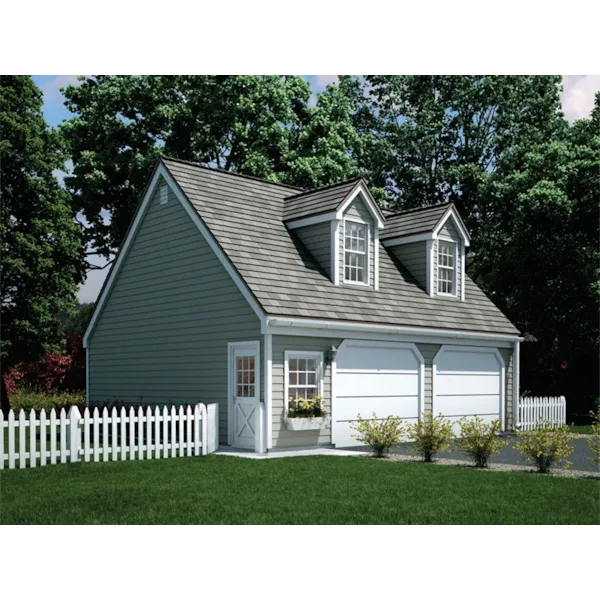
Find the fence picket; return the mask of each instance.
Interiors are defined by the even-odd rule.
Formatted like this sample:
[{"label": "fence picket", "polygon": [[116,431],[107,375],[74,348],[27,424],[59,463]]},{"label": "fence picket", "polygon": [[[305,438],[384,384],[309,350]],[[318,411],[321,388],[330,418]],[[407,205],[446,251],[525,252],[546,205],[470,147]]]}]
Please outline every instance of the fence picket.
[{"label": "fence picket", "polygon": [[153,459],[153,444],[156,445],[157,441],[153,439],[152,431],[153,429],[153,422],[152,411],[149,406],[146,413],[146,455],[147,459]]},{"label": "fence picket", "polygon": [[144,425],[145,421],[143,408],[138,406],[138,431],[137,452],[137,456],[138,460],[144,460],[145,439],[144,430]]},{"label": "fence picket", "polygon": [[36,467],[37,459],[37,420],[35,410],[31,408],[29,419],[29,438],[30,440],[29,447],[30,467]]},{"label": "fence picket", "polygon": [[135,438],[135,409],[132,407],[130,407],[129,414],[129,460],[135,460],[135,451],[136,447]]},{"label": "fence picket", "polygon": [[8,449],[9,469],[14,469],[15,467],[15,420],[13,411],[11,410],[8,417]]},{"label": "fence picket", "polygon": [[164,459],[168,457],[168,438],[169,440],[168,433],[168,411],[166,407],[163,408],[163,413],[162,417],[163,421],[163,439],[162,443],[163,453],[162,455]]},{"label": "fence picket", "polygon": [[111,413],[111,447],[112,445],[111,454],[111,460],[116,462],[118,454],[118,415],[116,407],[113,407]]},{"label": "fence picket", "polygon": [[194,420],[194,455],[199,457],[200,453],[200,405],[195,405],[193,410]]},{"label": "fence picket", "polygon": [[57,442],[57,417],[56,412],[53,407],[50,412],[50,461],[53,466],[57,463],[57,456],[58,456],[56,444]]},{"label": "fence picket", "polygon": [[26,428],[25,413],[22,408],[19,413],[18,428],[19,426],[19,468],[24,469],[26,465]]},{"label": "fence picket", "polygon": [[172,406],[171,409],[170,419],[171,423],[171,457],[176,457],[176,411],[174,406]]},{"label": "fence picket", "polygon": [[83,452],[84,462],[89,462],[90,458],[91,451],[90,440],[90,417],[89,408],[85,407],[83,415]]},{"label": "fence picket", "polygon": [[189,404],[186,408],[186,456],[192,456],[192,445],[193,447],[192,438],[192,414],[191,407]]},{"label": "fence picket", "polygon": [[95,407],[93,413],[93,456],[94,462],[99,462],[100,458],[101,443],[100,438],[100,413],[97,407]]},{"label": "fence picket", "polygon": [[179,427],[178,438],[179,436],[178,443],[178,448],[179,452],[178,453],[179,457],[183,457],[185,448],[184,447],[184,412],[182,406],[180,406],[178,412],[178,423]]},{"label": "fence picket", "polygon": [[68,454],[67,453],[68,448],[67,441],[67,423],[66,412],[63,407],[60,412],[60,463],[66,463]]},{"label": "fence picket", "polygon": [[149,451],[149,458],[160,458],[160,450],[161,440],[160,435],[161,427],[160,429],[161,420],[160,409],[157,407],[155,407],[154,416],[155,422],[155,426],[154,455]]},{"label": "fence picket", "polygon": [[126,411],[125,407],[121,407],[120,418],[120,450],[121,460],[127,460],[127,445],[126,441],[127,431],[127,420]]},{"label": "fence picket", "polygon": [[47,462],[46,437],[47,439],[47,419],[45,410],[41,408],[39,421],[40,425],[40,466],[46,466]]},{"label": "fence picket", "polygon": [[102,445],[103,461],[105,462],[109,460],[109,426],[110,422],[107,407],[104,407],[102,417]]}]

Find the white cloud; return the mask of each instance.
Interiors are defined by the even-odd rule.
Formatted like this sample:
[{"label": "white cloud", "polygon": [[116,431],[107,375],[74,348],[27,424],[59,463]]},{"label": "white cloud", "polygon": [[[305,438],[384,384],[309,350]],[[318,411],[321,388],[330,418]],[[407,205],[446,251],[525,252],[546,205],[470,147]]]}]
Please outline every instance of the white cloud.
[{"label": "white cloud", "polygon": [[588,118],[594,105],[595,92],[600,91],[600,75],[576,76],[563,76],[563,84],[564,90],[561,97],[562,108],[566,118],[570,121],[583,118]]}]

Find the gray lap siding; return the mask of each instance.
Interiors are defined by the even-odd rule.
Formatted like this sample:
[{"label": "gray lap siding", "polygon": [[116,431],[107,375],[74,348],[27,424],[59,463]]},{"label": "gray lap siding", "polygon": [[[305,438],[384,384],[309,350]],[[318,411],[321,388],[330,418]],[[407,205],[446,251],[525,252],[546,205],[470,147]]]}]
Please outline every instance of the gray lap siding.
[{"label": "gray lap siding", "polygon": [[151,404],[176,403],[218,403],[220,418],[220,443],[227,443],[228,395],[228,341],[261,340],[260,321],[180,203],[169,189],[169,202],[160,206],[157,196],[152,199],[89,342],[89,406],[116,400],[126,403],[140,402]]}]

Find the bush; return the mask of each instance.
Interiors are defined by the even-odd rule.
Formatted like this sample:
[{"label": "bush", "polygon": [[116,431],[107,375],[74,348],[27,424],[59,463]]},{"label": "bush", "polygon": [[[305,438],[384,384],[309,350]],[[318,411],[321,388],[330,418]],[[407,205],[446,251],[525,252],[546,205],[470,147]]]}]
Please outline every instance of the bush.
[{"label": "bush", "polygon": [[450,444],[454,437],[451,423],[440,414],[435,417],[431,413],[427,413],[415,424],[408,425],[408,436],[414,443],[412,451],[422,457],[425,462],[432,462],[433,456],[441,451],[449,449]]},{"label": "bush", "polygon": [[381,458],[387,456],[391,447],[400,443],[402,437],[404,433],[404,428],[401,418],[389,416],[385,419],[378,419],[374,412],[372,419],[363,419],[359,413],[357,423],[351,423],[351,428],[356,430],[357,434],[352,436],[358,441],[372,447],[374,457]]},{"label": "bush", "polygon": [[565,425],[554,429],[548,423],[544,423],[537,430],[520,433],[521,441],[516,444],[515,448],[528,459],[534,463],[540,473],[548,473],[553,465],[558,465],[567,468],[572,464],[567,459],[573,451],[574,447],[571,442],[576,436],[570,432],[569,427]]},{"label": "bush", "polygon": [[38,391],[28,388],[18,389],[18,392],[11,397],[11,407],[15,413],[21,410],[28,412],[32,409],[38,412],[43,409],[48,412],[53,408],[59,411],[64,407],[66,411],[71,406],[77,406],[82,412],[85,408],[86,404],[85,392],[68,392]]},{"label": "bush", "polygon": [[487,467],[489,457],[493,454],[498,454],[502,448],[507,442],[498,437],[501,429],[500,421],[496,419],[487,425],[482,417],[475,416],[471,418],[464,417],[458,421],[461,429],[461,436],[458,442],[459,447],[470,457],[473,459],[477,468],[483,468]]},{"label": "bush", "polygon": [[298,418],[305,417],[309,418],[320,417],[326,417],[327,413],[324,407],[325,401],[321,396],[317,396],[311,399],[297,398],[289,397],[287,418]]},{"label": "bush", "polygon": [[593,412],[589,413],[592,415],[593,421],[591,428],[592,428],[592,433],[588,440],[588,445],[594,456],[590,457],[590,460],[600,465],[600,406],[595,413]]}]

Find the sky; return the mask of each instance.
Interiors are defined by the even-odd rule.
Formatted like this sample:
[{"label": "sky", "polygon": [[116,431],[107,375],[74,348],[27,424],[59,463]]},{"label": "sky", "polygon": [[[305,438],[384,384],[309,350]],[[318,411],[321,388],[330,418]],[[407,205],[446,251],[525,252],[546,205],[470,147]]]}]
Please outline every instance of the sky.
[{"label": "sky", "polygon": [[[569,75],[563,77],[564,90],[561,97],[562,108],[566,118],[570,121],[588,117],[593,107],[595,93],[600,90],[600,75],[576,76]],[[43,109],[45,118],[49,125],[56,126],[69,117],[70,113],[64,105],[64,100],[60,89],[72,83],[77,83],[77,76],[61,75],[35,76],[33,78],[44,94],[44,100]],[[82,302],[91,302],[95,301],[109,269],[90,272],[84,284],[80,287],[78,299]],[[328,85],[337,81],[337,75],[312,75],[303,77],[311,84],[314,93],[309,104],[314,106],[316,94],[321,91]],[[56,176],[61,179],[64,174],[56,171]],[[105,261],[97,260],[96,264],[102,265]],[[107,213],[104,218],[109,218]]]}]

